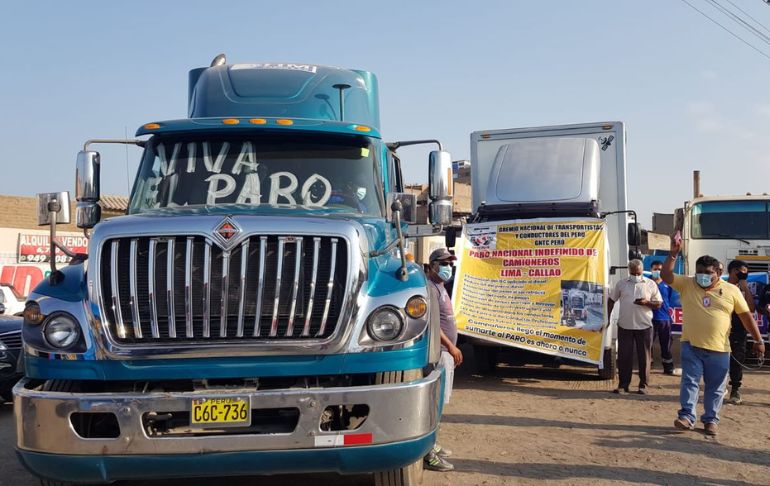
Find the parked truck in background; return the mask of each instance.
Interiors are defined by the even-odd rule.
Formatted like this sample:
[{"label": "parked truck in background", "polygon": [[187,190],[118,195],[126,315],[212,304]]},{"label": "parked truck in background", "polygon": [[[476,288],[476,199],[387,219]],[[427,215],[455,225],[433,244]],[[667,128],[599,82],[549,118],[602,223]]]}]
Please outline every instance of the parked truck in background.
[{"label": "parked truck in background", "polygon": [[[627,277],[627,259],[637,257],[637,252],[628,248],[639,244],[639,228],[635,221],[635,213],[627,209],[625,144],[626,134],[623,122],[603,122],[587,124],[480,131],[471,133],[472,216],[468,223],[492,223],[512,220],[537,222],[544,225],[551,221],[572,220],[576,219],[606,223],[606,258],[599,267],[604,289],[584,283],[562,286],[543,300],[550,305],[561,306],[561,313],[554,313],[557,324],[553,329],[580,326],[604,333],[602,341],[604,349],[598,366],[601,377],[610,378],[614,375],[614,340],[616,333],[606,314],[607,291],[620,278]],[[524,363],[533,358],[549,362],[556,352],[544,354],[515,342],[461,330],[473,343],[476,365],[480,371],[487,371],[496,363],[497,353],[502,344],[511,351],[518,361]],[[520,292],[513,300],[525,298]]]},{"label": "parked truck in background", "polygon": [[[414,197],[404,193],[397,147],[436,140],[384,143],[380,134],[377,78],[373,73],[308,64],[277,63],[229,64],[220,54],[209,67],[189,71],[189,118],[148,123],[137,130],[137,141],[90,140],[78,155],[76,185],[78,226],[91,231],[89,253],[56,270],[30,294],[24,314],[23,335],[26,378],[14,389],[19,457],[47,485],[106,482],[126,479],[314,472],[369,473],[377,485],[409,485],[422,483],[422,458],[433,446],[441,411],[440,394],[442,385],[438,317],[422,268],[407,260],[403,248]],[[134,144],[144,148],[127,215],[99,222],[99,155],[90,145],[109,142]],[[429,157],[430,219],[436,231],[451,221],[451,157],[438,147]],[[42,202],[51,223],[66,221],[66,192]]]},{"label": "parked truck in background", "polygon": [[710,255],[723,262],[725,269],[731,260],[738,259],[746,261],[750,272],[770,272],[770,196],[766,195],[756,196],[746,195],[744,196],[701,196],[686,202],[684,208],[677,211],[677,220],[682,229],[684,264],[685,274],[695,274],[695,262],[701,255]]}]

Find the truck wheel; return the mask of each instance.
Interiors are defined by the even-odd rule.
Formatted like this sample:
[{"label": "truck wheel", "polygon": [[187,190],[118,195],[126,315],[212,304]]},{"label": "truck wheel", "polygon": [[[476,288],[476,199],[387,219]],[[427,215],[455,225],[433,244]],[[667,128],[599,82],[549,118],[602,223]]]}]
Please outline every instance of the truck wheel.
[{"label": "truck wheel", "polygon": [[417,486],[423,484],[424,469],[423,466],[423,458],[421,458],[413,464],[398,469],[382,472],[378,472],[374,474],[374,482],[375,486]]},{"label": "truck wheel", "polygon": [[608,348],[604,350],[604,354],[603,358],[604,368],[598,370],[598,374],[600,379],[607,380],[611,380],[615,378],[616,370],[616,363],[614,350],[612,348]]},{"label": "truck wheel", "polygon": [[481,345],[474,345],[473,348],[475,369],[478,374],[489,374],[493,373],[496,367],[499,352],[499,348]]},{"label": "truck wheel", "polygon": [[[416,462],[407,466],[393,470],[374,473],[374,484],[377,486],[414,486],[423,484],[423,458],[419,458]],[[381,372],[376,374],[375,379],[376,384],[402,383],[412,381],[422,376],[422,370],[418,369],[400,371],[390,372]]]}]

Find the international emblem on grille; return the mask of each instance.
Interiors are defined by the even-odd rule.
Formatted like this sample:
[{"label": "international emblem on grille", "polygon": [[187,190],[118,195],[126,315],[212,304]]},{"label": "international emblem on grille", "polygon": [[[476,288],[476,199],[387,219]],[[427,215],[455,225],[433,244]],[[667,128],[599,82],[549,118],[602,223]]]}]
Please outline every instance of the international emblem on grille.
[{"label": "international emblem on grille", "polygon": [[224,246],[226,248],[230,246],[233,238],[241,232],[240,228],[228,217],[216,226],[214,230],[214,234]]}]

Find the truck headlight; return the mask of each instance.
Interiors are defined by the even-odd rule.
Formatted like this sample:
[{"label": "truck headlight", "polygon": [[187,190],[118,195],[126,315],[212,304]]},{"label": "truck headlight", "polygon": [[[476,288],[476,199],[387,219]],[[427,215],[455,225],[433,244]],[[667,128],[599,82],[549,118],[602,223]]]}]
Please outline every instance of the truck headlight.
[{"label": "truck headlight", "polygon": [[404,326],[403,319],[399,312],[395,308],[389,307],[381,307],[371,314],[367,322],[367,330],[369,335],[376,341],[390,341],[396,339],[401,333]]},{"label": "truck headlight", "polygon": [[69,347],[76,343],[80,336],[80,326],[73,317],[63,313],[59,313],[52,316],[47,322],[44,327],[43,332],[45,338],[48,343],[55,348],[64,349]]}]

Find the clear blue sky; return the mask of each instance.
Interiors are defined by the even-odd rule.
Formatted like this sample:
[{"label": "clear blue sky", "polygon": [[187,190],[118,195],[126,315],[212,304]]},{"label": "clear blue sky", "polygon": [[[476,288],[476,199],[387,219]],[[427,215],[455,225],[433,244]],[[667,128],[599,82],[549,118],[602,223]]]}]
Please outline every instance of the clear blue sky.
[{"label": "clear blue sky", "polygon": [[[703,171],[703,193],[770,193],[770,95],[768,91],[770,60],[742,44],[678,0],[622,1],[512,1],[450,2],[446,1],[328,2],[287,0],[278,2],[143,1],[121,2],[5,2],[0,17],[0,143],[0,193],[24,195],[57,190],[73,190],[75,155],[86,138],[130,136],[144,122],[185,117],[188,69],[207,65],[218,52],[225,52],[231,62],[296,61],[365,69],[379,74],[385,139],[440,138],[456,159],[469,157],[469,133],[475,130],[610,120],[628,122],[629,201],[648,226],[652,211],[670,212],[692,194],[691,170]],[[102,148],[103,194],[127,194],[126,151]],[[424,149],[405,150],[407,181],[427,181],[427,157]],[[760,0],[732,0],[769,27],[770,8]],[[717,14],[706,0],[688,0],[716,18]],[[128,169],[133,177],[139,152],[131,148]],[[738,27],[722,16],[720,20],[738,32]]]}]

